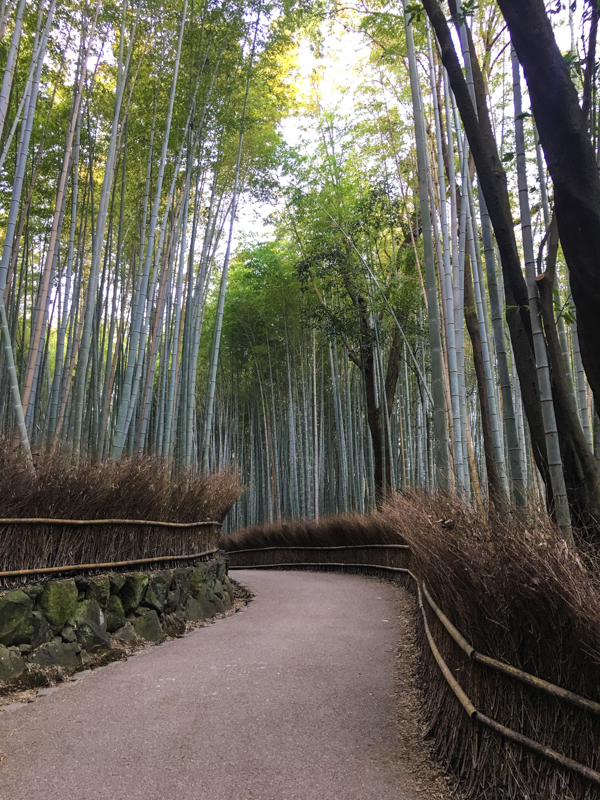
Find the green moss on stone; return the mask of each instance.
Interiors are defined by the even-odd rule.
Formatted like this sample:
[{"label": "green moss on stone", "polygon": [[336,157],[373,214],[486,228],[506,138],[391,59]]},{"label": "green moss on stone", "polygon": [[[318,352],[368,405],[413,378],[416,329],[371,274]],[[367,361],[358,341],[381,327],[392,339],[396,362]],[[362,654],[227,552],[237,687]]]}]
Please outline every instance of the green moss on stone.
[{"label": "green moss on stone", "polygon": [[82,602],[77,605],[74,615],[77,640],[82,647],[87,651],[91,651],[100,648],[110,646],[110,638],[106,631],[106,622],[99,604],[95,599],[90,599]]},{"label": "green moss on stone", "polygon": [[159,613],[163,611],[166,599],[172,579],[172,570],[164,570],[150,576],[148,586],[143,601],[143,605],[150,608],[154,608]]},{"label": "green moss on stone", "polygon": [[25,662],[17,649],[9,648],[0,645],[0,684],[4,684],[12,682],[25,672],[26,668]]},{"label": "green moss on stone", "polygon": [[112,634],[125,624],[125,615],[121,599],[116,595],[111,595],[109,599],[106,611],[106,624],[107,630]]},{"label": "green moss on stone", "polygon": [[125,582],[120,592],[120,595],[124,610],[126,616],[131,613],[140,606],[149,581],[148,575],[140,572],[137,572],[128,574]]},{"label": "green moss on stone", "polygon": [[39,606],[50,626],[54,635],[58,635],[60,631],[67,621],[73,615],[78,597],[78,591],[74,580],[70,579],[65,580],[51,581],[45,585],[44,591],[39,599]]},{"label": "green moss on stone", "polygon": [[33,602],[22,590],[13,590],[4,595],[0,600],[0,644],[9,646],[29,643],[34,631],[33,626]]},{"label": "green moss on stone", "polygon": [[53,633],[48,622],[40,610],[33,611],[33,634],[30,643],[33,649],[34,649],[53,639]]},{"label": "green moss on stone", "polygon": [[185,621],[175,614],[169,614],[162,617],[162,626],[166,635],[174,638],[182,636],[185,632]]},{"label": "green moss on stone", "polygon": [[86,593],[86,599],[91,599],[96,600],[102,609],[106,610],[110,594],[111,586],[109,576],[105,574],[105,576],[94,577],[89,579],[89,586]]},{"label": "green moss on stone", "polygon": [[212,601],[215,597],[213,592],[206,585],[202,585],[195,599],[196,602],[200,608],[203,620],[213,617],[215,615],[216,611]]},{"label": "green moss on stone", "polygon": [[[223,582],[217,585],[221,587],[222,594],[221,599],[226,609],[231,608],[233,601],[233,593],[231,589],[231,585],[228,579],[225,575]],[[216,589],[214,594],[217,594]]]},{"label": "green moss on stone", "polygon": [[206,563],[200,562],[195,565],[190,580],[190,592],[192,597],[196,597],[202,586],[206,581],[208,571]]},{"label": "green moss on stone", "polygon": [[228,563],[228,558],[224,556],[220,555],[216,558],[217,564],[217,580],[222,582],[224,577],[227,575]]},{"label": "green moss on stone", "polygon": [[120,629],[116,631],[114,635],[117,640],[122,642],[129,643],[134,641],[138,638],[132,625],[130,622],[126,622]]},{"label": "green moss on stone", "polygon": [[207,571],[206,582],[208,586],[212,589],[217,579],[218,570],[219,566],[217,559],[213,559],[213,560],[207,563]]},{"label": "green moss on stone", "polygon": [[126,580],[126,575],[121,573],[111,572],[108,576],[110,585],[110,589],[112,594],[117,594],[122,588]]},{"label": "green moss on stone", "polygon": [[178,568],[174,570],[171,585],[171,591],[179,590],[182,596],[186,595],[190,593],[190,586],[192,575],[194,571],[194,567],[184,567],[182,568]]},{"label": "green moss on stone", "polygon": [[164,635],[160,623],[157,612],[153,609],[142,609],[141,615],[136,618],[134,625],[135,632],[139,637],[158,644],[164,639]]},{"label": "green moss on stone", "polygon": [[188,620],[195,622],[199,621],[203,619],[202,610],[200,606],[194,598],[189,597],[186,604],[185,611],[185,615]]},{"label": "green moss on stone", "polygon": [[233,586],[228,576],[225,576],[222,582],[225,590],[229,595],[232,604],[234,600],[234,593]]}]

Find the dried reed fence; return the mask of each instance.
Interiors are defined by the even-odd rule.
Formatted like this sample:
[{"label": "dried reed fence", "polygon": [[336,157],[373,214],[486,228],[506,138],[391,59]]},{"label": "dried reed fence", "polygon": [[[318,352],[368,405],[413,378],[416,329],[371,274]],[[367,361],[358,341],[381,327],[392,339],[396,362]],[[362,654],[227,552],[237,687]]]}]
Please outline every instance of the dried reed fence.
[{"label": "dried reed fence", "polygon": [[175,559],[181,556],[184,561],[189,554],[196,554],[213,549],[219,538],[221,523],[214,521],[178,527],[171,523],[149,522],[131,520],[96,520],[82,521],[33,519],[25,521],[14,520],[7,524],[0,519],[0,587],[9,587],[52,571],[89,571],[104,567],[133,566]]},{"label": "dried reed fence", "polygon": [[[465,798],[538,800],[600,797],[600,785],[499,734],[498,729],[507,728],[598,773],[600,762],[600,716],[592,709],[600,698],[600,584],[593,554],[586,550],[577,555],[566,551],[550,522],[543,517],[527,520],[507,517],[484,518],[453,499],[415,495],[395,497],[380,514],[362,518],[351,515],[327,519],[317,523],[305,521],[242,531],[237,536],[222,538],[222,546],[230,551],[231,565],[305,564],[327,569],[337,563],[341,569],[375,572],[375,564],[411,571],[430,592],[431,600],[476,651],[592,701],[584,708],[546,692],[535,679],[526,683],[464,652],[421,593],[422,615],[418,615],[417,635],[422,654],[419,678],[423,687],[423,711],[435,755],[460,778]],[[480,715],[468,716],[456,695],[457,684]],[[410,552],[400,547],[387,550],[387,562],[381,558],[384,548],[367,548],[369,544],[409,545]],[[259,553],[238,551],[267,546],[277,548]],[[428,641],[428,630],[440,656],[437,660]],[[447,665],[448,676],[440,668],[441,660]]]},{"label": "dried reed fence", "polygon": [[[0,573],[72,565],[134,560],[199,553],[217,546],[222,519],[242,492],[235,475],[228,473],[203,476],[184,471],[172,474],[168,464],[153,458],[126,459],[106,463],[79,461],[66,454],[36,456],[34,477],[18,452],[12,451],[5,441],[0,443]],[[0,586],[12,585],[16,579],[0,576]]]}]

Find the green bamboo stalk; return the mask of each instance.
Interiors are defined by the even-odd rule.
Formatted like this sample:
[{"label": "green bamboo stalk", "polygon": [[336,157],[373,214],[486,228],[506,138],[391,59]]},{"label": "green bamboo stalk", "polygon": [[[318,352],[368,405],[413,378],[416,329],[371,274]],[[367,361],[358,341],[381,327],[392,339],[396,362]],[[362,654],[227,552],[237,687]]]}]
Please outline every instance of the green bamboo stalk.
[{"label": "green bamboo stalk", "polygon": [[114,175],[117,143],[122,104],[141,7],[139,4],[132,28],[127,54],[124,63],[125,26],[128,0],[123,0],[115,98],[112,127],[105,167],[96,223],[93,238],[90,271],[86,293],[87,297],[78,358],[73,400],[75,413],[73,435],[74,445],[77,450],[80,444],[89,361],[95,306],[100,270],[100,261],[104,244],[108,207]]},{"label": "green bamboo stalk", "polygon": [[39,307],[35,327],[30,344],[28,364],[23,386],[22,402],[24,412],[26,414],[33,383],[44,319],[46,311],[51,274],[56,255],[56,245],[59,234],[59,224],[64,211],[64,201],[66,197],[66,186],[72,151],[73,141],[79,117],[79,110],[84,88],[86,73],[85,67],[93,42],[101,0],[97,0],[87,45],[82,61],[82,65],[69,121],[62,166],[57,190],[54,214],[51,227],[38,303]]},{"label": "green bamboo stalk", "polygon": [[439,188],[439,207],[442,235],[442,260],[438,260],[443,301],[445,308],[445,329],[453,424],[453,441],[454,463],[459,486],[466,490],[466,480],[464,470],[462,441],[463,437],[463,426],[461,420],[461,409],[455,328],[455,319],[454,298],[452,288],[452,271],[450,257],[450,239],[448,227],[441,129],[441,112],[438,106],[435,88],[435,73],[430,28],[427,21],[427,36],[430,84],[433,102]]},{"label": "green bamboo stalk", "polygon": [[258,33],[258,29],[262,6],[259,6],[251,52],[240,124],[237,156],[231,205],[229,234],[221,278],[214,333],[211,360],[209,371],[208,396],[204,424],[202,468],[206,473],[209,468],[210,439],[212,430],[213,422],[217,372],[222,328],[223,314],[234,226],[235,222],[239,187],[240,167],[248,99],[254,58]]},{"label": "green bamboo stalk", "polygon": [[184,0],[174,65],[170,96],[154,198],[144,262],[142,277],[133,316],[127,365],[116,425],[116,433],[111,456],[116,459],[121,456],[128,430],[127,419],[131,420],[133,409],[131,403],[134,375],[138,361],[142,357],[142,353],[138,351],[147,296],[154,245],[167,153],[181,54],[181,50],[187,10],[187,0]]},{"label": "green bamboo stalk", "polygon": [[430,343],[430,354],[432,369],[432,392],[433,398],[435,483],[438,488],[445,490],[448,486],[448,469],[446,415],[443,382],[443,370],[441,348],[441,331],[438,302],[433,246],[432,225],[428,195],[426,138],[411,20],[406,10],[406,0],[403,0],[405,27],[417,150],[419,192],[424,252],[424,258],[428,303],[428,316]]},{"label": "green bamboo stalk", "polygon": [[43,33],[40,40],[39,46],[35,51],[36,58],[33,73],[31,87],[24,111],[24,123],[22,127],[8,217],[5,230],[5,236],[0,264],[0,295],[4,292],[12,252],[12,248],[29,150],[29,145],[32,131],[44,57],[56,5],[56,0],[52,0],[47,16]]},{"label": "green bamboo stalk", "polygon": [[15,69],[22,30],[25,0],[19,0],[15,18],[14,26],[4,71],[2,83],[0,90],[0,139],[2,136],[5,122]]}]

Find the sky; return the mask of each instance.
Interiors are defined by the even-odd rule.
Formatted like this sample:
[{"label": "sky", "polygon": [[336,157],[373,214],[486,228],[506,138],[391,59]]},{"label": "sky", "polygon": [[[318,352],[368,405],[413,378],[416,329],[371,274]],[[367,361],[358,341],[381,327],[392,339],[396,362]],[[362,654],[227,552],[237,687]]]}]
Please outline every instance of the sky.
[{"label": "sky", "polygon": [[[315,71],[320,76],[319,87],[323,107],[329,109],[335,108],[342,114],[351,114],[353,110],[353,92],[347,90],[358,87],[360,81],[359,70],[361,62],[368,58],[369,48],[364,35],[352,32],[339,33],[340,35],[329,34],[325,38],[324,54],[317,59],[306,39],[300,43],[298,68],[298,85],[301,101],[307,101],[310,95]],[[235,244],[250,241],[260,241],[273,234],[273,227],[267,219],[274,209],[270,204],[252,202],[249,198],[243,198],[239,206],[234,235]],[[314,135],[308,118],[301,116],[292,116],[283,120],[279,129],[289,146],[303,146],[309,150]]]}]

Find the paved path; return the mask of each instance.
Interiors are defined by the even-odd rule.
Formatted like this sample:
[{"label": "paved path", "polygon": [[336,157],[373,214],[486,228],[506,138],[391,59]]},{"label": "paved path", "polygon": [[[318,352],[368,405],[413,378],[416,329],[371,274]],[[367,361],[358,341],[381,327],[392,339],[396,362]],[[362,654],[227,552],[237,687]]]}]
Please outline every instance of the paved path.
[{"label": "paved path", "polygon": [[236,571],[231,575],[254,590],[257,598],[242,612],[184,637],[144,651],[124,662],[117,662],[12,713],[0,713],[0,800],[333,800],[415,800],[422,797],[398,754],[402,749],[394,706],[394,656],[399,633],[394,606],[397,590],[385,584],[353,576],[320,573]]}]

